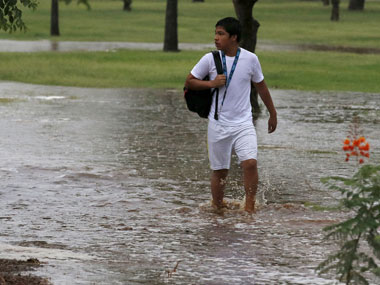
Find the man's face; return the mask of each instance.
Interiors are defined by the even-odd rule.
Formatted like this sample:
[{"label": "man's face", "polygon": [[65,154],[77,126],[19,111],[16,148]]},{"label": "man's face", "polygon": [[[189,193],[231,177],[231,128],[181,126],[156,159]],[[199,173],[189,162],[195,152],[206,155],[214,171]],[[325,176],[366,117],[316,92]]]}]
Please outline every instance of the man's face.
[{"label": "man's face", "polygon": [[223,51],[227,49],[236,42],[236,35],[230,36],[230,35],[223,27],[219,26],[217,26],[215,30],[215,35],[214,39],[215,45],[218,50],[223,50]]}]

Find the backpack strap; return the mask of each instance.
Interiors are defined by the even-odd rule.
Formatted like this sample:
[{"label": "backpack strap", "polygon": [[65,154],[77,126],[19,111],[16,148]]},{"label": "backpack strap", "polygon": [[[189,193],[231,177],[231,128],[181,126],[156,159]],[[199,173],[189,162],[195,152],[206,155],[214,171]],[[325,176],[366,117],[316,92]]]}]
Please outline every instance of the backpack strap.
[{"label": "backpack strap", "polygon": [[222,63],[220,57],[219,51],[217,49],[216,51],[212,51],[214,58],[215,63],[218,75],[219,74],[223,74],[223,70]]},{"label": "backpack strap", "polygon": [[[223,74],[223,69],[219,53],[218,49],[217,51],[212,51],[212,52],[214,59],[215,65],[217,70],[217,74]],[[216,88],[214,91],[216,92],[215,105],[214,119],[217,120],[218,120],[218,102],[219,92],[219,88]]]}]

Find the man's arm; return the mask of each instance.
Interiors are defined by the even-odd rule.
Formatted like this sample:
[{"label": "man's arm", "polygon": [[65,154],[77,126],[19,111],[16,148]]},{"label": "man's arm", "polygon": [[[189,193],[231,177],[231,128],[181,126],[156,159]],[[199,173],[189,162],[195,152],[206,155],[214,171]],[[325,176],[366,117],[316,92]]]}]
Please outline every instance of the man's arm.
[{"label": "man's arm", "polygon": [[264,80],[258,83],[254,83],[255,86],[257,91],[265,105],[270,115],[270,117],[268,121],[268,133],[271,133],[275,131],[277,126],[277,113],[275,108],[269,91]]},{"label": "man's arm", "polygon": [[225,75],[217,75],[217,76],[214,80],[206,81],[200,80],[195,77],[190,73],[186,78],[185,87],[194,90],[202,90],[212,88],[217,88],[222,86],[226,84],[226,79]]}]

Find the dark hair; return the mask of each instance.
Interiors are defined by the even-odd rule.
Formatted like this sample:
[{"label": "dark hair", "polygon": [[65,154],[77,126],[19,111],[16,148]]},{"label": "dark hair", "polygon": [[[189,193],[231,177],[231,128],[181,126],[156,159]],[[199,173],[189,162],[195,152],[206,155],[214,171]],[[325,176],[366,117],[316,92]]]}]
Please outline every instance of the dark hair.
[{"label": "dark hair", "polygon": [[235,18],[231,17],[227,17],[220,20],[216,23],[215,27],[221,26],[222,27],[226,30],[226,32],[230,34],[230,36],[235,35],[237,36],[237,42],[240,42],[241,36],[241,30],[242,30],[240,22]]}]

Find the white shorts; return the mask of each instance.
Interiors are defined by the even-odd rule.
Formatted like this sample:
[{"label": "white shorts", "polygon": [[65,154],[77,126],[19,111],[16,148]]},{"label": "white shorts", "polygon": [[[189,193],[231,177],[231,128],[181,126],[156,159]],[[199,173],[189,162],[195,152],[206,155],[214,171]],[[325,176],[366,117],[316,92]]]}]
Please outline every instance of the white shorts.
[{"label": "white shorts", "polygon": [[257,138],[255,128],[253,124],[247,124],[239,126],[224,126],[215,122],[209,121],[208,128],[208,151],[211,170],[229,169],[231,160],[232,151],[234,150],[240,162],[250,159],[257,159]]}]

